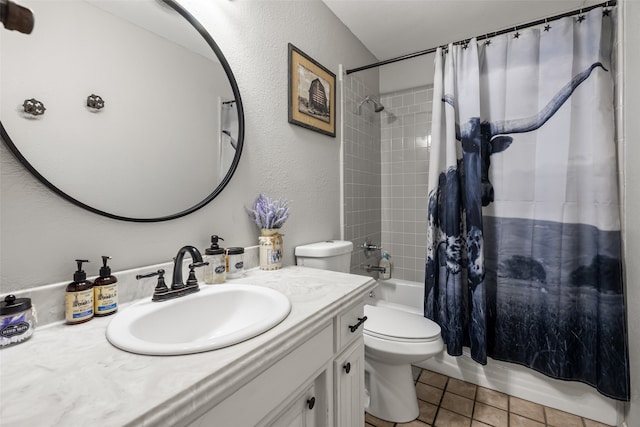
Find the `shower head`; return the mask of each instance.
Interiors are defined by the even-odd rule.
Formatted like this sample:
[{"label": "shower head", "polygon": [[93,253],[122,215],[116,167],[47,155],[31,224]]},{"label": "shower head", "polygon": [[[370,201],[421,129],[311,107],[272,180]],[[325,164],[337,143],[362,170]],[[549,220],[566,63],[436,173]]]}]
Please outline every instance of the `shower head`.
[{"label": "shower head", "polygon": [[361,109],[362,105],[366,102],[370,102],[373,103],[374,107],[374,111],[377,113],[382,111],[385,107],[381,104],[374,98],[371,96],[367,95],[358,105],[357,107],[356,114],[360,115],[361,113]]}]

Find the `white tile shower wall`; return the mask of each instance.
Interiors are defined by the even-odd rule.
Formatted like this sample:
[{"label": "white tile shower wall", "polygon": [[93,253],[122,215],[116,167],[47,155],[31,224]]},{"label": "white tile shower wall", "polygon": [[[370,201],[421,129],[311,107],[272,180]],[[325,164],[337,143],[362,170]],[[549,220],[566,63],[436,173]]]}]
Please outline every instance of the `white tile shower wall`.
[{"label": "white tile shower wall", "polygon": [[423,282],[426,251],[426,223],[431,121],[432,85],[382,95],[381,103],[386,106],[381,116],[381,165],[382,183],[381,187],[382,225],[382,243],[384,250],[391,255],[393,277],[412,281]]},{"label": "white tile shower wall", "polygon": [[356,114],[357,106],[367,95],[377,96],[377,92],[366,87],[356,76],[345,76],[343,81],[344,103],[344,136],[344,238],[354,243],[351,264],[351,273],[367,275],[365,268],[367,264],[377,264],[379,256],[366,258],[361,246],[367,238],[376,244],[381,244],[381,209],[380,114],[373,111],[373,106],[370,102],[362,105],[360,114]]}]

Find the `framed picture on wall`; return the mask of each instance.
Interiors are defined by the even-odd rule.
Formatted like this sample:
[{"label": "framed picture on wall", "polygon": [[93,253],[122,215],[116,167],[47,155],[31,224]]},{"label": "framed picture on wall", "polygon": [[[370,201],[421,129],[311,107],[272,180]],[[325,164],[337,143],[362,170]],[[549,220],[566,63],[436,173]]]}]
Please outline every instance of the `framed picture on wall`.
[{"label": "framed picture on wall", "polygon": [[336,78],[334,74],[290,43],[288,47],[289,57],[289,93],[288,110],[290,123],[300,126],[334,137],[336,128],[335,119]]}]

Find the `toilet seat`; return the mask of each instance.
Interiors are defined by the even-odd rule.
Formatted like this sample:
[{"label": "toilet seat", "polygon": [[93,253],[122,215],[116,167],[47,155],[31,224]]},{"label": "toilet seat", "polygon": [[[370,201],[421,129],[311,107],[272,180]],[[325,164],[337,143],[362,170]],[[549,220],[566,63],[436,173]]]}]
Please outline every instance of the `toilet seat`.
[{"label": "toilet seat", "polygon": [[391,341],[411,343],[436,341],[441,339],[441,327],[434,322],[419,315],[390,308],[368,305],[364,305],[364,313],[367,317],[367,321],[364,325],[364,333],[370,336]]}]

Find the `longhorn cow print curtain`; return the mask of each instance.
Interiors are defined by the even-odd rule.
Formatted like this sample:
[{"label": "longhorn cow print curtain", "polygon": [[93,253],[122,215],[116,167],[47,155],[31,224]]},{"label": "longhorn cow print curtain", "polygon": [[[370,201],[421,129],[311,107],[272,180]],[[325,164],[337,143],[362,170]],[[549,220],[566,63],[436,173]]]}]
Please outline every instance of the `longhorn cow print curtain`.
[{"label": "longhorn cow print curtain", "polygon": [[612,50],[614,10],[595,9],[580,17],[564,18],[537,29],[529,29],[479,42],[473,39],[466,45],[452,45],[436,54],[429,186],[427,247],[424,315],[440,324],[449,355],[461,355],[463,346],[469,346],[473,360],[485,365],[487,357],[524,365],[557,379],[576,380],[596,387],[603,395],[622,400],[629,400],[629,369],[621,261],[621,241],[614,117]]}]

